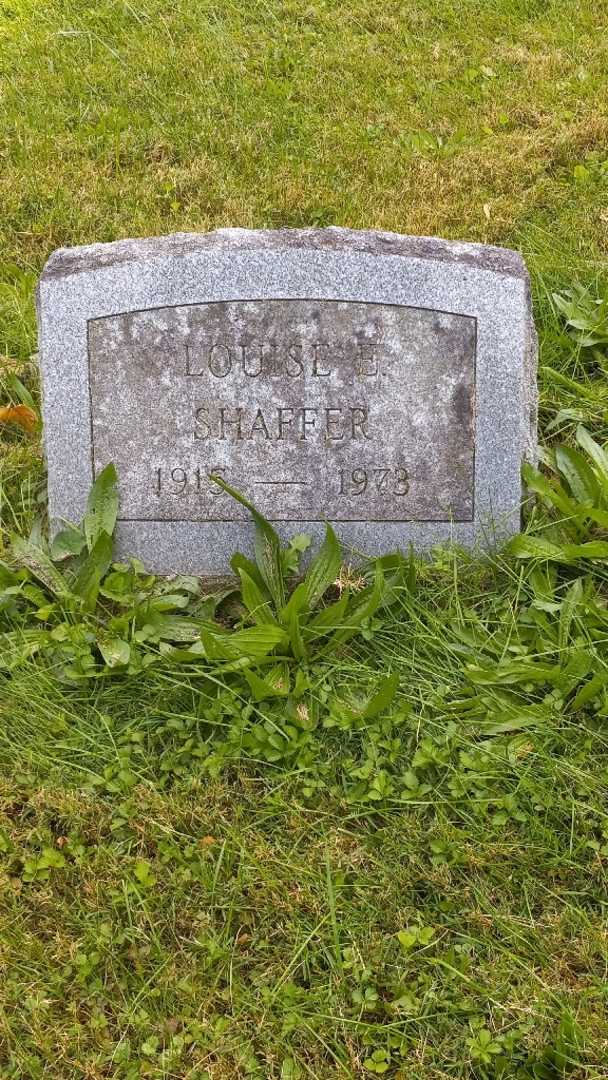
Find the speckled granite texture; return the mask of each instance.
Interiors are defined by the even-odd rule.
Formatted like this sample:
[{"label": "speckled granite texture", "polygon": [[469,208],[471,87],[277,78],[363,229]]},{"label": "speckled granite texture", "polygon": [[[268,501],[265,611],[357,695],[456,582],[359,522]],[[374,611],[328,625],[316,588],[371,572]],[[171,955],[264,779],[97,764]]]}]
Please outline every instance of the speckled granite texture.
[{"label": "speckled granite texture", "polygon": [[450,539],[468,546],[490,547],[519,528],[522,460],[536,455],[536,338],[531,315],[528,276],[520,255],[505,249],[394,234],[328,229],[264,231],[232,229],[59,250],[51,256],[39,283],[38,299],[50,516],[54,525],[81,518],[94,474],[112,459],[119,469],[121,498],[118,550],[139,556],[155,572],[225,573],[234,550],[252,550],[252,527],[240,508],[207,479],[217,471],[252,498],[285,537],[302,530],[321,537],[325,518],[332,521],[346,545],[370,555],[413,544],[420,550]]}]

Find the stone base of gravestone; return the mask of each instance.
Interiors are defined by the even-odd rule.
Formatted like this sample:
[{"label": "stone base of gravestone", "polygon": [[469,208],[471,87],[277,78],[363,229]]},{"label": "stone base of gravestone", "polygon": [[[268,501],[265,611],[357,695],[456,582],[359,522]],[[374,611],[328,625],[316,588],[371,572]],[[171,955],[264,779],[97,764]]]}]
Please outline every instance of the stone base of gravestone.
[{"label": "stone base of gravestone", "polygon": [[494,544],[520,528],[521,462],[536,455],[536,338],[531,313],[528,275],[520,255],[504,249],[434,239],[332,229],[253,231],[233,229],[60,250],[51,257],[41,277],[38,296],[50,517],[55,526],[81,518],[93,478],[111,460],[117,467],[120,485],[119,550],[139,556],[155,572],[225,573],[234,550],[251,550],[253,530],[246,511],[209,479],[217,473],[252,500],[285,537],[298,531],[320,536],[329,519],[345,543],[368,555],[452,541],[469,546]]}]

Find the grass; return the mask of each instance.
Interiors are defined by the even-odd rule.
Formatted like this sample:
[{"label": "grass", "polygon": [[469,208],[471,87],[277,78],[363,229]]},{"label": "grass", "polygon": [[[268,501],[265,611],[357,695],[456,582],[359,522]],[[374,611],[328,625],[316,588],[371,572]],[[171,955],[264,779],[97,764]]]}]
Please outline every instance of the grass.
[{"label": "grass", "polygon": [[[431,566],[418,566],[418,585],[369,624],[358,642],[314,665],[311,698],[326,718],[334,696],[371,686],[389,669],[401,679],[395,705],[361,731],[328,726],[311,735],[309,766],[240,751],[226,738],[250,703],[241,689],[217,718],[210,751],[202,679],[186,665],[152,666],[144,675],[76,683],[36,658],[0,676],[0,968],[0,1076],[10,1078],[187,1078],[191,1080],[390,1077],[411,1080],[604,1080],[608,1075],[606,868],[608,855],[606,697],[573,708],[581,655],[606,669],[606,561],[557,567],[502,558],[483,564],[458,553],[438,552]],[[551,294],[579,283],[606,294],[608,111],[605,90],[608,42],[605,13],[589,0],[461,0],[457,2],[209,2],[0,0],[0,404],[15,397],[14,373],[36,395],[33,284],[48,255],[56,246],[219,226],[343,225],[435,234],[516,246],[529,261],[541,344],[541,429],[544,442],[571,441],[581,421],[601,443],[608,439],[608,386],[603,369],[567,335]],[[0,542],[10,558],[9,532],[26,532],[45,504],[39,438],[7,427],[0,429]],[[506,662],[560,665],[566,682],[504,682]],[[354,781],[375,789],[381,797],[354,797]],[[540,509],[530,525],[553,536]]]},{"label": "grass", "polygon": [[[181,727],[201,712],[197,682],[163,670],[134,685],[125,679],[99,684],[94,692],[60,684],[52,673],[28,666],[15,672],[5,702],[0,754],[19,765],[2,793],[7,874],[3,889],[8,967],[4,993],[8,1061],[24,1075],[212,1076],[366,1076],[372,1053],[387,1052],[391,1076],[563,1076],[561,1068],[532,1072],[535,1063],[559,1046],[560,1031],[577,1031],[566,1044],[567,1075],[602,1077],[607,1031],[605,1000],[605,736],[601,720],[564,715],[558,704],[484,742],[480,717],[463,710],[462,634],[476,610],[485,623],[498,622],[506,605],[488,597],[488,580],[454,592],[445,571],[429,569],[415,606],[404,601],[365,647],[316,673],[331,688],[373,678],[380,664],[398,671],[410,715],[390,734],[394,753],[410,759],[421,745],[435,760],[416,768],[431,788],[406,803],[396,794],[376,805],[351,803],[333,788],[333,768],[319,797],[307,798],[288,768],[236,764],[215,780],[191,755]],[[346,734],[333,741],[328,733],[319,750],[335,762],[353,752]],[[485,1066],[480,1031],[493,1033],[491,1058],[507,1057],[504,1073]],[[61,866],[46,868],[45,854],[61,855]]]}]

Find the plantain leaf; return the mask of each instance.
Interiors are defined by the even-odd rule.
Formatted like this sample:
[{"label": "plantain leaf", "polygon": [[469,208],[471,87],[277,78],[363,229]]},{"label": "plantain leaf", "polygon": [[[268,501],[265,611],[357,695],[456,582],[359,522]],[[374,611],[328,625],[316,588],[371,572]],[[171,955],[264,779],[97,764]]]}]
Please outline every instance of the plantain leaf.
[{"label": "plantain leaf", "polygon": [[248,684],[255,700],[260,701],[276,697],[285,697],[288,693],[288,684],[279,670],[275,669],[264,678],[261,677],[251,670],[245,669],[242,673]]},{"label": "plantain leaf", "polygon": [[288,635],[278,626],[263,625],[250,628],[225,635],[216,635],[203,627],[201,631],[201,637],[207,657],[211,660],[227,661],[238,660],[242,658],[255,659],[266,656],[277,646],[286,644]]},{"label": "plantain leaf", "polygon": [[599,541],[589,541],[578,545],[572,544],[564,545],[563,552],[567,560],[571,560],[580,558],[599,559],[608,559],[608,541]]},{"label": "plantain leaf", "polygon": [[307,652],[302,636],[300,622],[300,617],[307,607],[307,590],[305,582],[301,582],[293,592],[288,603],[281,612],[280,618],[287,631],[294,656],[299,659],[304,659]]},{"label": "plantain leaf", "polygon": [[541,717],[529,710],[522,709],[514,715],[510,715],[507,713],[499,714],[507,718],[483,724],[483,735],[486,736],[503,734],[541,725],[543,721]]},{"label": "plantain leaf", "polygon": [[541,537],[519,534],[512,539],[506,546],[507,553],[519,559],[540,558],[560,561],[563,557],[563,549]]},{"label": "plantain leaf", "polygon": [[285,600],[285,584],[283,576],[280,541],[278,535],[270,523],[245,496],[229,485],[219,475],[215,475],[210,478],[238,502],[249,510],[253,518],[255,526],[255,549],[257,565],[261,576],[268,589],[277,608],[283,607]]},{"label": "plantain leaf", "polygon": [[105,532],[110,538],[113,534],[117,518],[119,502],[117,484],[117,474],[114,466],[111,462],[98,475],[89,494],[83,526],[88,548],[91,552],[100,536]]},{"label": "plantain leaf", "polygon": [[71,525],[68,526],[56,534],[51,543],[51,558],[55,561],[61,561],[71,556],[78,556],[82,551],[86,544],[86,539],[81,529]]},{"label": "plantain leaf", "polygon": [[262,591],[266,589],[264,581],[255,563],[237,551],[231,558],[231,566],[235,574],[240,575],[240,570],[243,569]]},{"label": "plantain leaf", "polygon": [[283,629],[278,626],[265,625],[234,632],[226,638],[226,644],[235,651],[236,656],[264,657],[278,646],[284,646],[287,642],[287,637]]},{"label": "plantain leaf", "polygon": [[580,504],[595,506],[599,501],[600,490],[596,476],[585,458],[577,451],[567,446],[558,446],[555,451],[555,457],[557,468],[566,479],[575,498]]},{"label": "plantain leaf", "polygon": [[582,425],[578,425],[576,433],[576,438],[579,444],[593,461],[600,475],[604,496],[608,498],[608,455],[604,449],[595,441],[587,430]]},{"label": "plantain leaf", "polygon": [[608,559],[608,541],[589,541],[579,544],[565,544],[558,546],[540,537],[521,534],[513,538],[506,546],[506,552],[517,558],[534,558],[545,559],[569,565],[581,558],[596,559]]},{"label": "plantain leaf", "polygon": [[399,684],[399,676],[396,672],[389,675],[381,681],[375,693],[372,697],[363,711],[362,716],[367,719],[373,718],[386,709],[392,702],[396,694]]},{"label": "plantain leaf", "polygon": [[491,667],[484,667],[474,664],[467,665],[467,675],[471,682],[479,686],[492,685],[516,685],[524,683],[530,683],[541,684],[548,683],[552,684],[558,682],[563,676],[563,672],[559,665],[555,664],[551,665],[530,661],[513,661],[504,663]]},{"label": "plantain leaf", "polygon": [[3,380],[7,388],[12,396],[35,412],[38,410],[33,396],[20,379],[14,373],[10,373],[4,376]]},{"label": "plantain leaf", "polygon": [[71,595],[72,591],[63,576],[46,553],[40,548],[26,539],[18,536],[12,536],[12,551],[19,561],[51,592],[56,596],[65,598]]},{"label": "plantain leaf", "polygon": [[271,612],[268,598],[256,582],[243,567],[239,567],[238,571],[241,581],[241,594],[243,602],[252,618],[258,624],[276,624],[276,620]]},{"label": "plantain leaf", "polygon": [[582,708],[596,697],[608,682],[608,670],[602,670],[594,675],[578,692],[572,701],[570,707],[573,711],[577,711]]},{"label": "plantain leaf", "polygon": [[328,632],[338,626],[342,623],[350,598],[350,594],[348,589],[344,589],[339,599],[335,602],[323,608],[311,619],[306,628],[307,632],[311,631],[315,631],[315,636],[319,636]]},{"label": "plantain leaf", "polygon": [[200,639],[202,643],[205,657],[209,660],[214,661],[220,661],[226,659],[226,651],[223,647],[220,635],[216,635],[204,626],[200,631]]},{"label": "plantain leaf", "polygon": [[[161,641],[159,649],[162,655],[170,658],[172,662],[185,663],[190,663],[199,661],[206,658],[204,647],[199,637],[198,639],[186,647],[174,646],[165,641]],[[200,671],[195,674],[199,675]]]},{"label": "plantain leaf", "polygon": [[562,602],[558,632],[558,644],[560,649],[565,649],[569,643],[571,625],[577,608],[580,604],[583,596],[583,583],[581,578],[577,578],[569,588]]},{"label": "plantain leaf", "polygon": [[101,532],[90,551],[88,556],[79,571],[72,585],[73,592],[83,600],[86,610],[90,611],[94,609],[102,580],[109,568],[112,560],[113,544],[111,536],[105,532]]},{"label": "plantain leaf", "polygon": [[[174,614],[150,611],[148,615],[147,620],[154,629],[160,640],[180,642],[195,642],[199,640],[202,626],[201,621]],[[215,633],[221,633],[221,628],[212,624],[205,624],[205,628]]]},{"label": "plantain leaf", "polygon": [[307,610],[312,610],[337,577],[341,563],[341,551],[339,542],[331,525],[326,522],[326,532],[324,541],[319,551],[311,563],[304,580]]},{"label": "plantain leaf", "polygon": [[577,508],[576,504],[557,481],[554,485],[549,479],[526,462],[522,470],[523,478],[527,488],[531,491],[542,496],[548,502],[559,509],[567,518],[575,515]]},{"label": "plantain leaf", "polygon": [[99,638],[97,642],[99,650],[107,666],[112,667],[123,666],[129,663],[130,655],[130,648],[129,643],[119,638]]},{"label": "plantain leaf", "polygon": [[574,690],[590,673],[593,665],[593,657],[589,650],[582,648],[575,648],[569,653],[567,661],[562,667],[560,677],[556,681],[556,685],[564,694],[568,694]]},{"label": "plantain leaf", "polygon": [[588,519],[608,529],[608,510],[604,510],[592,508],[586,508],[584,512],[581,512],[581,517]]}]

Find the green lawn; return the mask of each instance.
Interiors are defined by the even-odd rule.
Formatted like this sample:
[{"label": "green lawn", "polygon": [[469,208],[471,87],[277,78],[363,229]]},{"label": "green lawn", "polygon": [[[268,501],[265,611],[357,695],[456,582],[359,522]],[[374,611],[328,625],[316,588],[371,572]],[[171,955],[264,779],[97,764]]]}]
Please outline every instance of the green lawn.
[{"label": "green lawn", "polygon": [[[175,640],[175,620],[219,618],[223,626],[249,626],[252,590],[207,603],[188,580],[167,585],[130,570],[87,580],[19,542],[44,514],[44,475],[38,434],[0,425],[0,987],[0,1078],[344,1080],[384,1075],[394,1080],[606,1080],[608,1076],[608,735],[608,314],[593,302],[608,295],[608,40],[606,11],[592,0],[309,0],[173,0],[0,0],[0,404],[38,402],[33,288],[44,261],[56,246],[229,225],[267,227],[333,224],[447,236],[516,246],[530,264],[540,339],[543,473],[529,478],[539,505],[527,508],[526,537],[491,560],[438,550],[432,562],[344,568],[319,605],[377,596],[352,638],[329,635],[304,611],[279,646],[288,659],[231,672],[224,657],[201,661]],[[588,293],[578,305],[597,329],[593,347],[576,340],[553,296],[580,284]]]}]

